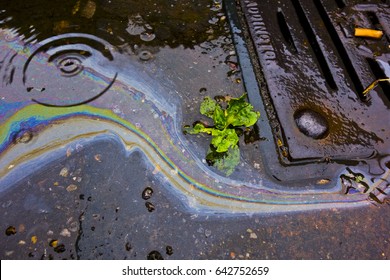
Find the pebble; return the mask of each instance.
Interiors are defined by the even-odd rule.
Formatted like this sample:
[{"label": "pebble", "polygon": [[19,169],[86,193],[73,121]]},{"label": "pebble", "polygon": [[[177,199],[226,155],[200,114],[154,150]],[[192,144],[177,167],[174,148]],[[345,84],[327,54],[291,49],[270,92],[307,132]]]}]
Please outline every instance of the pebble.
[{"label": "pebble", "polygon": [[76,185],[72,184],[70,185],[65,189],[69,192],[72,192],[76,190],[77,190],[78,187]]},{"label": "pebble", "polygon": [[71,232],[66,228],[64,229],[60,232],[60,235],[66,237],[70,237],[71,236]]},{"label": "pebble", "polygon": [[63,168],[62,168],[59,174],[59,175],[63,177],[67,177],[69,174],[69,170],[65,167]]}]

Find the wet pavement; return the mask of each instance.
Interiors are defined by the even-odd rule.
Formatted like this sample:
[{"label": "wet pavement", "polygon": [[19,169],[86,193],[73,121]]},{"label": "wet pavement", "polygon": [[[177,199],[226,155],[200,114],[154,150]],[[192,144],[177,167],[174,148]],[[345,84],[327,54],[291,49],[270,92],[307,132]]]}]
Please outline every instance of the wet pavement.
[{"label": "wet pavement", "polygon": [[[364,5],[355,1],[323,1],[315,5],[309,1],[289,1],[260,5],[260,1],[142,1],[88,1],[57,1],[1,2],[0,25],[0,73],[2,78],[0,97],[0,191],[2,237],[0,243],[1,259],[388,259],[390,254],[389,178],[389,113],[388,84],[382,83],[365,98],[360,92],[372,82],[387,75],[389,50],[388,5],[385,1],[365,1]],[[183,134],[183,127],[205,119],[198,111],[204,96],[240,96],[245,92],[260,117],[254,128],[242,130],[239,144],[241,159],[233,174],[228,176],[205,161],[210,142],[209,136]],[[344,33],[357,23],[385,31],[381,40],[357,39]]]}]

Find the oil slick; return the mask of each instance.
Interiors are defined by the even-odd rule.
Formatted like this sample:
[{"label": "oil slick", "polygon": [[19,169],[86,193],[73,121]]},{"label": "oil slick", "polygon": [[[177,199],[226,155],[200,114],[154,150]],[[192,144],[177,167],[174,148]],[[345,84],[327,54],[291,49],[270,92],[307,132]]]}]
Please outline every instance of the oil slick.
[{"label": "oil slick", "polygon": [[[68,153],[69,147],[78,143],[91,142],[99,138],[111,138],[122,143],[124,152],[129,155],[135,151],[141,152],[147,162],[155,167],[155,175],[164,187],[169,188],[181,199],[189,211],[204,213],[224,213],[228,214],[258,212],[268,213],[317,209],[339,206],[355,206],[367,203],[365,194],[357,193],[346,196],[342,191],[340,186],[324,191],[278,188],[277,184],[266,178],[260,178],[256,167],[246,171],[250,176],[238,176],[230,178],[219,175],[207,168],[190,148],[190,143],[181,132],[182,113],[178,105],[180,100],[167,94],[164,87],[130,63],[121,63],[122,58],[111,45],[91,35],[79,34],[66,34],[47,39],[34,46],[24,45],[15,38],[7,41],[1,40],[0,47],[3,61],[8,63],[0,68],[4,79],[0,102],[0,195],[10,188],[19,180],[37,171],[40,167]],[[369,188],[378,188],[385,192],[383,181],[379,180]],[[4,30],[0,30],[0,38],[7,35]],[[79,85],[72,90],[73,79]],[[390,170],[386,171],[382,178],[388,178]]]}]

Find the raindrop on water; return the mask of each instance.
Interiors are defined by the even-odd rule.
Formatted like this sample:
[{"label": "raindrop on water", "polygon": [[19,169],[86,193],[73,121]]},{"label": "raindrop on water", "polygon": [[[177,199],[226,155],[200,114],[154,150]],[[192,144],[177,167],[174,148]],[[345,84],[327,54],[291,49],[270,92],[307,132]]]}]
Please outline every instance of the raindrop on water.
[{"label": "raindrop on water", "polygon": [[58,62],[57,66],[63,75],[68,76],[74,76],[80,73],[83,69],[82,63],[80,59],[76,57],[66,57],[64,58]]}]

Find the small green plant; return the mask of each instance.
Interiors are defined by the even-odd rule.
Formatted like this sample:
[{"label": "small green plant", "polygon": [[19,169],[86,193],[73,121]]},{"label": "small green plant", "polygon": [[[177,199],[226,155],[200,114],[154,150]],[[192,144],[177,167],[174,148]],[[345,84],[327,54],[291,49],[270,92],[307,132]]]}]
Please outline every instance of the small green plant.
[{"label": "small green plant", "polygon": [[211,165],[222,171],[227,175],[231,175],[238,164],[240,160],[240,153],[238,145],[239,139],[237,131],[240,127],[249,127],[254,125],[260,116],[260,113],[253,110],[253,106],[246,101],[246,94],[243,94],[240,98],[234,98],[226,97],[222,99],[227,107],[222,108],[221,103],[206,96],[200,106],[200,113],[212,119],[215,125],[211,126],[208,126],[201,122],[197,122],[193,127],[185,127],[184,131],[185,133],[194,134],[205,133],[212,136],[210,148],[206,156],[206,161]]}]

